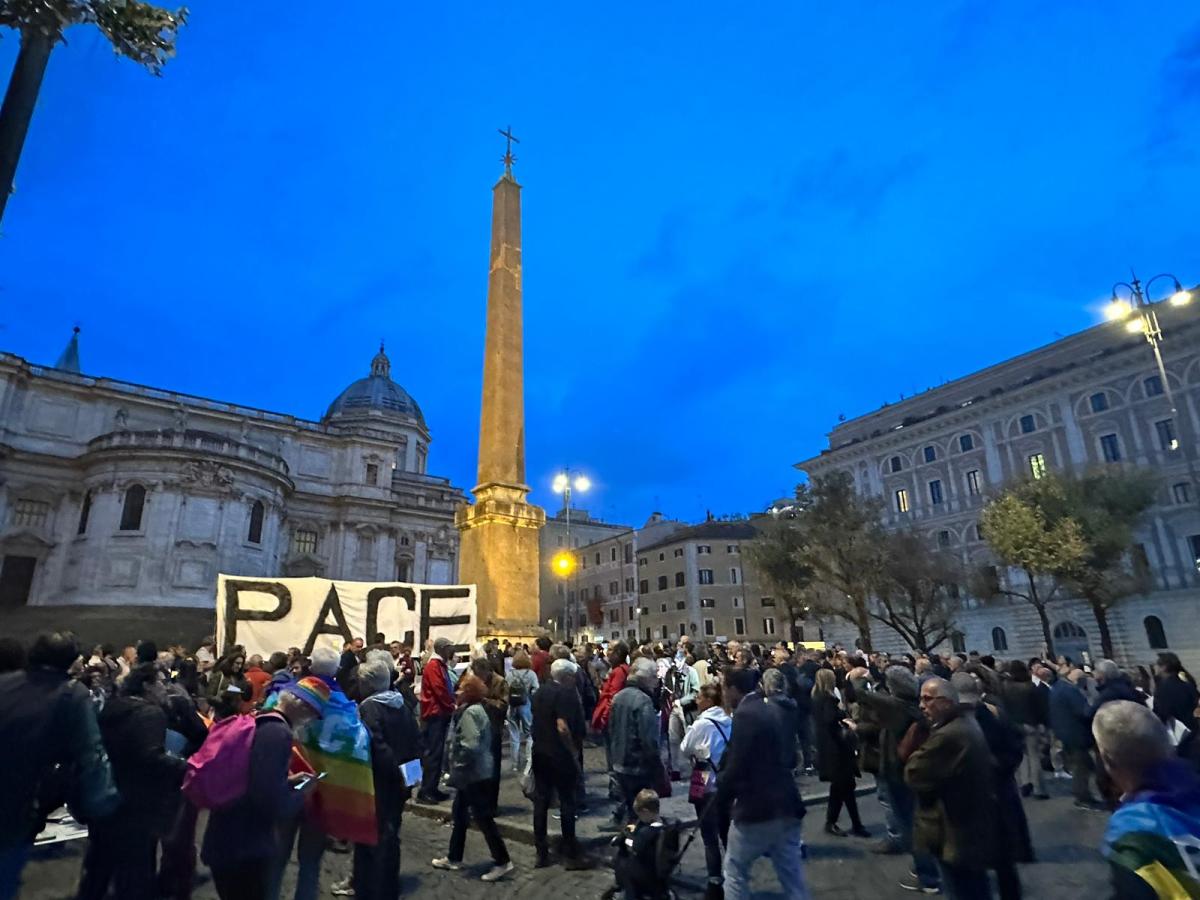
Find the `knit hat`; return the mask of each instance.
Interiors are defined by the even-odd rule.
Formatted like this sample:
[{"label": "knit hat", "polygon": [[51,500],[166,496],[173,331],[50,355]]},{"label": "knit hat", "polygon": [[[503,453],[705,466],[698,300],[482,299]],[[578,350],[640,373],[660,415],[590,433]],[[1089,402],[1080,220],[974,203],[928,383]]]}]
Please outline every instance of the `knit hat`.
[{"label": "knit hat", "polygon": [[287,693],[308,704],[318,715],[322,715],[326,704],[330,701],[331,692],[329,686],[318,677],[308,676],[285,686],[281,689],[281,693]]}]

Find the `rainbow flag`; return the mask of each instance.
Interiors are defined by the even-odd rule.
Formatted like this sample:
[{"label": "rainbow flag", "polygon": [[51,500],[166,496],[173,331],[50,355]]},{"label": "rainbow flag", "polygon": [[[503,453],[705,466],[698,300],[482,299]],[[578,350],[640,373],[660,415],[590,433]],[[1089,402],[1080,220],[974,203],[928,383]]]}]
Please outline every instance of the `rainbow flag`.
[{"label": "rainbow flag", "polygon": [[339,690],[334,689],[321,719],[312,720],[297,738],[300,750],[315,771],[327,773],[314,790],[310,811],[319,826],[333,838],[369,845],[377,844],[377,828],[369,733],[359,718],[356,705]]}]

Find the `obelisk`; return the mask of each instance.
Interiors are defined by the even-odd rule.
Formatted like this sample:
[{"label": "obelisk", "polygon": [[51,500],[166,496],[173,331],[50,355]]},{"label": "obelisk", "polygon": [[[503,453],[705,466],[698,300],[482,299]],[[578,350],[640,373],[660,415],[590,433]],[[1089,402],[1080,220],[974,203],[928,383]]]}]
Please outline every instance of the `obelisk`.
[{"label": "obelisk", "polygon": [[461,533],[460,580],[477,586],[479,640],[491,638],[529,641],[539,633],[539,531],[545,524],[545,511],[525,501],[530,489],[525,483],[520,188],[512,173],[512,130],[502,132],[508,141],[502,175],[494,187],[477,485],[473,491],[475,503],[458,508],[455,523]]}]

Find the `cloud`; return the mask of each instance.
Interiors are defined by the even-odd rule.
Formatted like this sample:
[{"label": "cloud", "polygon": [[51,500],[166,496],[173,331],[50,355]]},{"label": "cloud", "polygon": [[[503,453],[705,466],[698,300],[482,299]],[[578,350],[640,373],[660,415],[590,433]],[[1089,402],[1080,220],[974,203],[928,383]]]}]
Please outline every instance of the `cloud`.
[{"label": "cloud", "polygon": [[869,160],[858,157],[846,147],[838,147],[826,154],[804,161],[786,189],[782,211],[789,216],[801,216],[819,208],[825,213],[832,211],[840,213],[858,223],[874,218],[895,189],[912,179],[925,167],[925,158],[918,154],[907,152],[893,158]]},{"label": "cloud", "polygon": [[1163,62],[1158,81],[1158,94],[1149,131],[1149,137],[1143,149],[1144,155],[1150,164],[1189,162],[1195,158],[1192,141],[1186,140],[1200,111],[1200,24],[1186,33]]}]

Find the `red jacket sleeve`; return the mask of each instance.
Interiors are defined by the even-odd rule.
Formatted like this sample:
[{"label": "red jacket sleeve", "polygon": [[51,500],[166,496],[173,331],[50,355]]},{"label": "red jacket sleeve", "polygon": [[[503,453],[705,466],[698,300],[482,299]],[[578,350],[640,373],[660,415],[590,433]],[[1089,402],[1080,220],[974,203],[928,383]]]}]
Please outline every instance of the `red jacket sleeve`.
[{"label": "red jacket sleeve", "polygon": [[421,716],[425,718],[453,713],[456,705],[455,700],[449,689],[447,673],[441,660],[435,657],[430,659],[423,668],[420,698]]},{"label": "red jacket sleeve", "polygon": [[592,719],[592,728],[597,731],[605,731],[607,727],[613,700],[617,694],[624,688],[628,671],[628,666],[623,664],[616,667],[610,672],[603,685]]}]

